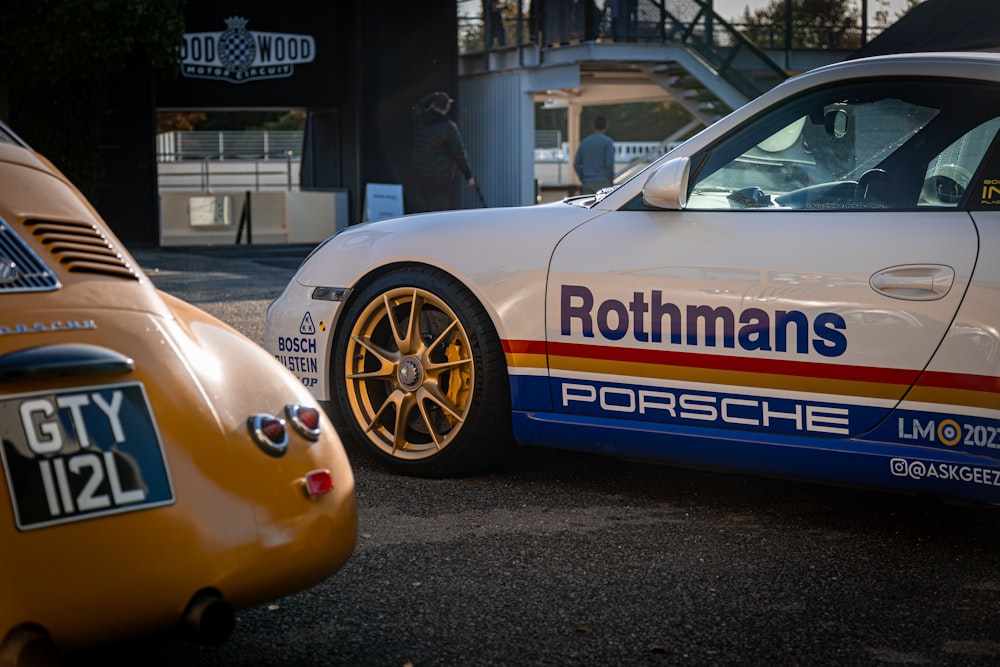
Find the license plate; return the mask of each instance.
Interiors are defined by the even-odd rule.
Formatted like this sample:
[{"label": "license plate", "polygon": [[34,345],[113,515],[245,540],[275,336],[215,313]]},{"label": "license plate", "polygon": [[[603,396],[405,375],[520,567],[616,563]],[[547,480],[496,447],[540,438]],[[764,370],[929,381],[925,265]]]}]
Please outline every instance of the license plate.
[{"label": "license plate", "polygon": [[138,382],[0,397],[0,429],[3,462],[18,529],[27,530],[174,503],[174,493],[159,434],[143,385]]}]

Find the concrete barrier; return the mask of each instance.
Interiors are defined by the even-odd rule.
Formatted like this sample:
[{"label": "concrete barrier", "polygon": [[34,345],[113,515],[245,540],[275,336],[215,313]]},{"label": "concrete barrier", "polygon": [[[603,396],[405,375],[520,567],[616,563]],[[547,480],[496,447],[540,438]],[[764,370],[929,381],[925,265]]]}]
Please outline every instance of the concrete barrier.
[{"label": "concrete barrier", "polygon": [[278,244],[287,243],[318,243],[348,224],[348,196],[346,191],[282,191],[274,192],[227,193],[168,193],[160,195],[160,246],[197,245],[218,245],[244,243]]}]

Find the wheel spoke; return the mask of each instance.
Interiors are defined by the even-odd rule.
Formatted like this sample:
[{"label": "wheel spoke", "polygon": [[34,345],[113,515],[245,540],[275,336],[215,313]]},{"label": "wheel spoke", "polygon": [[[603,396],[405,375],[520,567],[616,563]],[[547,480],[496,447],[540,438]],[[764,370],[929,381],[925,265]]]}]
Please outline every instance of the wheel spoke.
[{"label": "wheel spoke", "polygon": [[416,406],[416,401],[413,394],[404,392],[393,392],[400,397],[396,403],[396,417],[394,425],[392,449],[394,454],[399,451],[408,449],[408,442],[406,437],[407,431],[407,425],[414,407]]},{"label": "wheel spoke", "polygon": [[411,303],[411,310],[407,335],[405,353],[410,354],[416,354],[421,348],[423,344],[421,333],[421,316],[425,302],[422,296],[418,295],[417,290],[414,290]]},{"label": "wheel spoke", "polygon": [[418,400],[417,405],[426,428],[433,440],[436,449],[439,450],[442,448],[445,436],[435,427],[433,418],[428,412],[423,400]]},{"label": "wheel spoke", "polygon": [[[365,432],[388,440],[391,435],[393,453],[406,448],[406,422],[415,402],[412,395],[399,389],[390,393],[374,413],[364,428]],[[387,415],[390,409],[394,411],[394,421],[391,433],[382,424],[383,418]]]},{"label": "wheel spoke", "polygon": [[[423,303],[415,288],[407,297],[394,302],[388,294],[383,295],[383,303],[396,345],[402,355],[414,354],[421,344],[419,318]],[[396,309],[405,306],[409,307],[408,315],[398,317]],[[405,320],[406,330],[401,330]]]},{"label": "wheel spoke", "polygon": [[375,370],[348,373],[347,379],[371,379],[375,378],[392,379],[395,374],[399,355],[391,352],[380,347],[370,340],[370,338],[354,335],[352,339],[370,353],[380,364],[379,368]]},{"label": "wheel spoke", "polygon": [[434,348],[441,344],[458,325],[457,320],[452,319],[450,323],[445,327],[433,342],[429,346],[429,348]]},{"label": "wheel spoke", "polygon": [[389,408],[398,405],[400,392],[394,391],[384,400],[364,426],[365,433],[371,433],[375,432],[382,418],[386,413]]},{"label": "wheel spoke", "polygon": [[396,317],[393,301],[389,293],[384,293],[382,297],[383,312],[390,325],[392,335],[398,349],[402,350],[402,344],[405,334],[399,331],[400,323]]},{"label": "wheel spoke", "polygon": [[472,358],[465,358],[452,361],[438,362],[431,362],[427,365],[426,370],[429,375],[439,376],[445,372],[466,367],[471,367],[472,363]]},{"label": "wheel spoke", "polygon": [[[463,421],[461,413],[461,408],[450,401],[441,391],[440,387],[435,383],[428,383],[422,388],[421,399],[427,399],[435,404],[456,421]],[[423,412],[423,408],[424,400],[420,400],[421,411]]]}]

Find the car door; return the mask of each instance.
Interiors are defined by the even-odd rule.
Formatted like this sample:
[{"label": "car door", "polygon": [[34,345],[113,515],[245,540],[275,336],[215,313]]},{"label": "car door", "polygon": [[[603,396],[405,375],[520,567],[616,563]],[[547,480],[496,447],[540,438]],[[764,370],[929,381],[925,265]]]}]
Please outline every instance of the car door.
[{"label": "car door", "polygon": [[[968,213],[959,208],[969,179],[997,132],[996,92],[986,87],[962,88],[963,95],[982,96],[984,104],[964,103],[952,84],[914,79],[897,83],[856,81],[801,96],[752,120],[720,141],[690,155],[690,182],[685,210],[658,210],[637,199],[621,210],[609,212],[569,233],[553,253],[547,292],[547,341],[553,403],[557,412],[596,418],[827,437],[849,437],[869,431],[888,415],[926,367],[947,332],[971,278],[978,251],[977,230]],[[959,144],[962,162],[947,152]]]}]

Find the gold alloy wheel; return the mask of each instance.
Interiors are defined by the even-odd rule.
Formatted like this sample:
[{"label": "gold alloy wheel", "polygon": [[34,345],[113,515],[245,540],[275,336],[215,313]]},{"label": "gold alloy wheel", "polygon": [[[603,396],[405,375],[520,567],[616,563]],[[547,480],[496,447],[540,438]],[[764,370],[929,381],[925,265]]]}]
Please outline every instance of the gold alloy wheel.
[{"label": "gold alloy wheel", "polygon": [[371,301],[353,324],[346,350],[345,379],[350,409],[367,438],[386,454],[400,459],[419,460],[434,456],[453,441],[467,418],[472,402],[474,366],[468,334],[451,308],[431,292],[415,287],[400,287],[384,291]]}]

